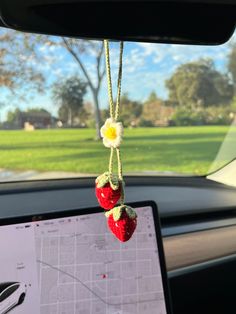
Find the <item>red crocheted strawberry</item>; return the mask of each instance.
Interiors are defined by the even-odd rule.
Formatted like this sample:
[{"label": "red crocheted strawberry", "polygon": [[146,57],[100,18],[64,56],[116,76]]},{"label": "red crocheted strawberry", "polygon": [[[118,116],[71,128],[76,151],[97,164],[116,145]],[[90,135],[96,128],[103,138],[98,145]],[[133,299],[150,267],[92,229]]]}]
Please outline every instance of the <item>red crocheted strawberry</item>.
[{"label": "red crocheted strawberry", "polygon": [[113,208],[116,205],[120,198],[122,193],[122,184],[118,179],[116,176],[112,176],[107,172],[105,172],[105,173],[99,176],[96,180],[96,186],[95,190],[96,196],[101,207],[105,209],[105,210],[109,210]]},{"label": "red crocheted strawberry", "polygon": [[116,207],[111,210],[110,211],[105,213],[105,214],[108,219],[108,225],[111,231],[121,242],[125,242],[129,240],[133,234],[136,228],[137,224],[137,215],[135,211],[130,207],[125,205],[121,205],[121,206]]}]

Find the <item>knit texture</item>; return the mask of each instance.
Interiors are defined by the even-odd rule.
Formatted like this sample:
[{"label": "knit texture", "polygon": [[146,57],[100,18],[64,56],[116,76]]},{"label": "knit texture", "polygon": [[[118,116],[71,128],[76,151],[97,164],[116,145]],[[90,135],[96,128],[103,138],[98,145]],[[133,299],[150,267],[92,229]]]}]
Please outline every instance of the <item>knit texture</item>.
[{"label": "knit texture", "polygon": [[109,210],[113,208],[117,203],[119,200],[121,196],[121,184],[117,190],[113,190],[109,182],[104,185],[104,186],[99,188],[96,183],[96,186],[95,191],[97,199],[101,207],[105,209],[105,210]]},{"label": "knit texture", "polygon": [[[125,196],[123,174],[120,147],[123,131],[122,123],[117,121],[119,117],[120,111],[121,82],[122,78],[122,66],[123,46],[123,42],[120,43],[120,50],[119,65],[117,85],[117,94],[116,105],[114,105],[112,87],[110,60],[109,51],[109,40],[104,40],[105,57],[107,74],[108,92],[109,98],[110,116],[102,127],[101,130],[101,135],[103,139],[103,143],[105,146],[110,148],[110,155],[108,171],[99,176],[96,180],[96,186],[95,190],[96,196],[101,207],[105,209],[105,215],[107,218],[108,225],[111,231],[120,241],[125,242],[129,240],[136,228],[137,222],[137,216],[135,211],[130,207],[124,204],[125,200]],[[116,152],[117,160],[117,175],[114,175],[113,168],[114,151]],[[120,205],[116,206],[119,201]]]},{"label": "knit texture", "polygon": [[105,217],[106,216],[108,220],[107,221],[109,227],[111,231],[121,242],[125,242],[129,240],[133,234],[136,228],[137,224],[137,215],[133,208],[129,206],[125,205],[121,205],[116,207],[105,213]]},{"label": "knit texture", "polygon": [[119,220],[116,221],[113,216],[113,214],[109,215],[108,220],[107,219],[108,226],[113,234],[122,242],[125,242],[129,240],[133,234],[136,228],[137,224],[137,219],[135,218],[131,218],[127,215],[126,211],[123,211]]}]

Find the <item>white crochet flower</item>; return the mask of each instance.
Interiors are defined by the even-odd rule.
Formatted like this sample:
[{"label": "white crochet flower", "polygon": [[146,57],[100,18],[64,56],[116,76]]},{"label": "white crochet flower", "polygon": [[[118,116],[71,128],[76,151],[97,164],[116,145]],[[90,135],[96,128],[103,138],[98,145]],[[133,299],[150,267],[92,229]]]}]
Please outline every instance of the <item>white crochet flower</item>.
[{"label": "white crochet flower", "polygon": [[122,140],[123,130],[123,126],[121,122],[116,122],[114,119],[110,118],[108,119],[107,119],[105,123],[101,128],[101,135],[103,139],[103,143],[105,147],[112,148],[110,147],[117,148],[120,146]]}]

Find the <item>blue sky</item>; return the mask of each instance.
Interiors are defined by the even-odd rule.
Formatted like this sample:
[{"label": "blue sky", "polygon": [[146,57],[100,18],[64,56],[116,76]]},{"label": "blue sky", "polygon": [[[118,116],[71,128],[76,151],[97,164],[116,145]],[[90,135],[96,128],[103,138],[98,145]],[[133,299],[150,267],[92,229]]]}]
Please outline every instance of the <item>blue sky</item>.
[{"label": "blue sky", "polygon": [[[226,71],[227,58],[232,42],[235,42],[236,36],[235,34],[228,43],[218,46],[192,46],[164,44],[134,43],[125,43],[124,49],[123,72],[122,93],[127,92],[132,99],[137,100],[146,100],[151,91],[155,91],[159,97],[166,99],[168,95],[165,85],[165,80],[168,79],[179,65],[191,61],[197,60],[201,58],[213,58],[217,69],[223,72]],[[37,62],[32,58],[25,57],[23,51],[21,57],[23,62],[29,62],[38,70],[43,71],[49,82],[57,81],[75,74],[79,75],[83,78],[82,74],[78,71],[78,66],[70,55],[64,49],[59,46],[53,46],[45,45],[38,47],[38,52],[41,56],[42,62]],[[43,95],[36,94],[29,102],[19,101],[18,106],[22,109],[37,107],[42,107],[56,114],[57,108],[52,102],[50,95],[50,90],[46,89]],[[116,78],[119,49],[119,43],[111,43],[111,61],[113,73],[113,77]],[[95,66],[92,55],[83,55],[83,61],[94,81]],[[104,79],[100,96],[100,103],[102,108],[106,107],[108,103],[107,99],[106,82]],[[7,110],[14,109],[13,105],[8,104],[1,113],[1,120],[5,118]],[[91,94],[87,93],[86,99],[91,101]],[[114,81],[114,87],[116,86]]]}]

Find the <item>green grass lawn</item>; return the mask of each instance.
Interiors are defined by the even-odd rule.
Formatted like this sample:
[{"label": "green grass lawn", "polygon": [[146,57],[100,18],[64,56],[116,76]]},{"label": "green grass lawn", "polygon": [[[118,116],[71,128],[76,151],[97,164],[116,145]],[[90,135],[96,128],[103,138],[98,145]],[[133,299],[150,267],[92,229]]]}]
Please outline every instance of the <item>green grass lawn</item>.
[{"label": "green grass lawn", "polygon": [[[122,148],[122,157],[124,165],[124,172],[155,171],[169,171],[200,174],[206,173],[211,163],[214,159],[228,129],[227,126],[202,126],[199,127],[146,128],[126,129]],[[15,169],[23,170],[28,169],[33,169],[41,171],[62,171],[86,173],[100,173],[106,170],[109,157],[109,149],[105,148],[101,141],[94,142],[95,130],[89,129],[63,129],[59,130],[38,130],[33,132],[19,131],[0,131],[0,168]]]}]

